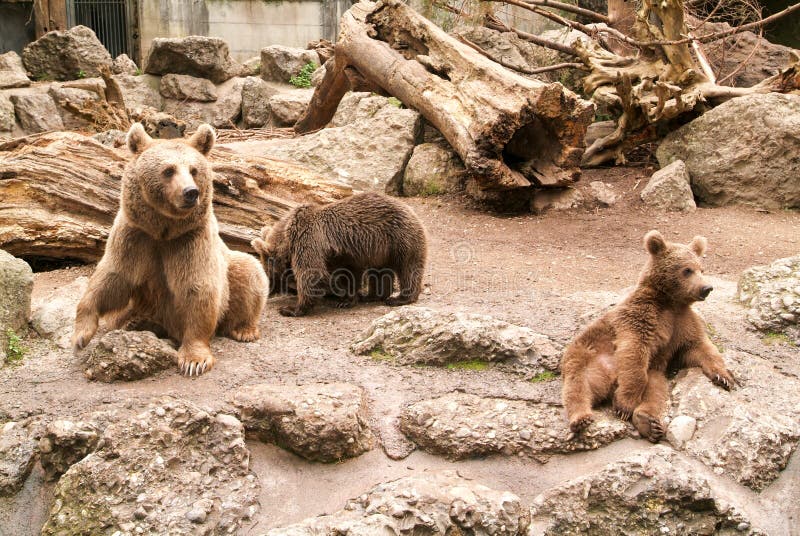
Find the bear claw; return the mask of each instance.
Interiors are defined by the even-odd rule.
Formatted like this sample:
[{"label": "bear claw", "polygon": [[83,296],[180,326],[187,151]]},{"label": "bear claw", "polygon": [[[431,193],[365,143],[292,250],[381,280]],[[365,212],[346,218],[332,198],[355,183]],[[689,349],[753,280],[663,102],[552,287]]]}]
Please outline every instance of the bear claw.
[{"label": "bear claw", "polygon": [[641,435],[653,443],[658,443],[665,435],[665,430],[662,422],[646,413],[642,412],[636,412],[633,416],[633,423]]},{"label": "bear claw", "polygon": [[720,386],[727,390],[731,390],[733,386],[733,380],[731,377],[730,379],[721,374],[717,374],[712,378],[712,382],[716,385]]}]

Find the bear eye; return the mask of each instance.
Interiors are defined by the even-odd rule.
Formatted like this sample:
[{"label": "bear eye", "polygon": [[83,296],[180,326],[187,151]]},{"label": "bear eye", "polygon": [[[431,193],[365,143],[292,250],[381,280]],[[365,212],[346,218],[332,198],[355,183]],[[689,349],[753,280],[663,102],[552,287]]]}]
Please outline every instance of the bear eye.
[{"label": "bear eye", "polygon": [[691,276],[694,272],[694,270],[690,268],[685,268],[682,273],[683,273],[684,276],[687,277]]},{"label": "bear eye", "polygon": [[168,178],[169,178],[173,177],[176,171],[174,166],[170,166],[166,168],[165,168],[163,172],[163,175]]},{"label": "bear eye", "polygon": [[198,172],[197,168],[193,166],[190,169],[190,173],[192,177],[196,177]]}]

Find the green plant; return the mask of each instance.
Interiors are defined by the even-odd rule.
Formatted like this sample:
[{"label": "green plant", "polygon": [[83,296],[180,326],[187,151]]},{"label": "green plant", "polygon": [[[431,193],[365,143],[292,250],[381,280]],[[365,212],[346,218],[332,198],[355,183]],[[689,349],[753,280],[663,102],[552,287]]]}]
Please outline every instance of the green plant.
[{"label": "green plant", "polygon": [[491,365],[487,362],[478,360],[472,360],[468,361],[465,361],[450,363],[445,366],[449,370],[465,370],[482,371],[487,369]]},{"label": "green plant", "polygon": [[301,88],[307,88],[311,87],[311,76],[318,67],[318,65],[312,62],[309,62],[301,68],[300,72],[296,76],[292,76],[289,81],[293,86]]},{"label": "green plant", "polygon": [[402,106],[402,102],[398,99],[394,97],[389,97],[387,100],[389,105],[396,106],[394,107],[401,108]]},{"label": "green plant", "polygon": [[390,361],[394,358],[389,354],[381,347],[375,347],[370,353],[370,358],[376,361]]},{"label": "green plant", "polygon": [[17,364],[21,362],[27,350],[21,343],[21,338],[15,333],[13,329],[9,328],[6,331],[6,337],[7,341],[5,362],[8,364]]},{"label": "green plant", "polygon": [[429,181],[425,183],[425,184],[420,194],[423,196],[434,196],[439,195],[443,193],[441,186],[437,182],[433,181]]},{"label": "green plant", "polygon": [[134,73],[135,76],[139,76],[143,74],[143,71],[141,70],[142,69],[137,67],[137,68]]},{"label": "green plant", "polygon": [[33,76],[36,81],[51,81],[52,77],[47,73],[40,73]]},{"label": "green plant", "polygon": [[534,383],[545,382],[550,381],[556,379],[557,375],[551,371],[544,371],[536,375],[529,380]]},{"label": "green plant", "polygon": [[87,75],[85,71],[81,69],[77,73],[77,78],[80,79],[86,78]]},{"label": "green plant", "polygon": [[789,336],[783,333],[773,332],[767,332],[762,339],[762,342],[767,345],[784,344],[792,346],[795,346],[795,344]]}]

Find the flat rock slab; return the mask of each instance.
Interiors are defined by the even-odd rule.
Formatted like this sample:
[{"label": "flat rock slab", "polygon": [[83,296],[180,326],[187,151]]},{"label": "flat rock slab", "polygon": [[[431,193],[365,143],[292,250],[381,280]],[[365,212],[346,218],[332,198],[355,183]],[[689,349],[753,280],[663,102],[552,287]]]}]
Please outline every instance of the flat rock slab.
[{"label": "flat rock slab", "polygon": [[0,497],[11,495],[17,492],[21,489],[35,462],[36,442],[27,428],[16,422],[6,422],[0,429]]},{"label": "flat rock slab", "polygon": [[658,446],[648,451],[608,465],[596,473],[581,477],[549,490],[536,497],[531,511],[532,535],[565,536],[581,536],[589,534],[691,534],[760,535],[766,534],[751,527],[751,523],[739,509],[714,490],[707,479],[686,463],[681,461],[668,447]]},{"label": "flat rock slab", "polygon": [[462,535],[523,536],[528,534],[529,513],[517,496],[509,492],[498,491],[460,477],[453,471],[446,471],[419,477],[408,477],[381,484],[356,499],[350,500],[344,509],[330,515],[311,518],[295,525],[269,530],[265,536],[310,536],[339,534],[355,536],[398,535]]},{"label": "flat rock slab", "polygon": [[108,426],[96,451],[70,467],[57,483],[50,517],[42,530],[43,535],[79,533],[111,534],[117,531],[124,534],[232,534],[257,511],[259,482],[249,471],[249,452],[245,445],[243,425],[234,417],[223,413],[215,416],[188,402],[166,399],[154,404],[137,416]]},{"label": "flat rock slab", "polygon": [[146,378],[166,369],[175,367],[177,363],[177,352],[169,342],[159,338],[149,331],[134,331],[114,330],[104,335],[87,349],[84,372],[88,379],[104,382],[130,381]]},{"label": "flat rock slab", "polygon": [[373,447],[373,436],[367,424],[367,407],[365,395],[360,387],[343,383],[296,386],[269,384],[252,385],[239,389],[232,399],[248,432],[262,441],[274,443],[308,460],[324,462],[334,462],[358,456]]},{"label": "flat rock slab", "polygon": [[384,359],[405,365],[415,364],[438,365],[466,361],[496,362],[514,360],[530,369],[531,374],[560,370],[560,351],[548,337],[534,332],[528,328],[511,324],[486,315],[457,312],[453,313],[426,308],[409,306],[397,309],[375,320],[370,327],[352,346],[352,350],[358,355],[367,355],[380,360]]},{"label": "flat rock slab", "polygon": [[218,97],[216,88],[212,82],[206,79],[187,75],[175,74],[167,74],[161,77],[159,89],[161,95],[165,98],[206,102],[216,101]]},{"label": "flat rock slab", "polygon": [[743,272],[738,283],[738,300],[749,308],[747,315],[748,321],[760,331],[782,333],[793,338],[796,343],[800,345],[800,255],[792,257],[779,259],[769,265],[750,268]]},{"label": "flat rock slab", "polygon": [[496,398],[485,398],[465,393],[451,393],[444,396],[410,404],[402,412],[400,418],[401,430],[422,449],[432,453],[442,455],[452,460],[458,460],[496,454],[529,456],[543,463],[553,454],[596,449],[628,435],[628,426],[624,421],[596,412],[597,419],[582,434],[572,437],[562,408],[542,403]]},{"label": "flat rock slab", "polygon": [[59,110],[51,96],[46,93],[34,93],[30,94],[20,94],[11,96],[11,100],[14,105],[16,115],[23,130],[27,133],[33,133],[44,132],[50,130],[64,130],[64,125]]}]

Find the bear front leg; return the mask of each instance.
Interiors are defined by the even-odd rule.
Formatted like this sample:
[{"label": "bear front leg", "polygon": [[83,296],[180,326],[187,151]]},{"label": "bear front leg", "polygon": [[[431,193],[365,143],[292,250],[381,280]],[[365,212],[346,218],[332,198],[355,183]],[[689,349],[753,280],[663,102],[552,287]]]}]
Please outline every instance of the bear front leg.
[{"label": "bear front leg", "polygon": [[613,407],[619,417],[624,420],[629,420],[637,406],[642,402],[648,381],[648,372],[650,357],[650,352],[648,347],[639,340],[623,340],[619,342],[615,357],[618,376],[617,375],[618,384],[613,399]]},{"label": "bear front leg", "polygon": [[685,355],[684,360],[687,367],[700,367],[705,375],[715,384],[727,390],[732,389],[735,384],[735,380],[732,374],[726,367],[722,356],[712,342],[705,336],[703,340],[689,348]]},{"label": "bear front leg", "polygon": [[210,288],[196,290],[183,297],[183,303],[178,312],[184,319],[184,330],[181,345],[178,351],[178,366],[181,373],[188,376],[198,376],[213,368],[216,362],[210,348],[210,342],[216,330],[220,314],[220,302],[221,298],[219,290]]},{"label": "bear front leg", "polygon": [[123,309],[129,302],[132,292],[132,286],[123,275],[112,270],[110,264],[101,261],[90,278],[86,290],[77,307],[72,342],[73,351],[77,352],[86,347],[96,332],[99,324],[99,319],[105,314]]}]

